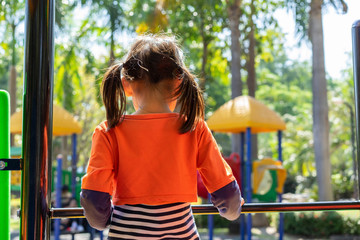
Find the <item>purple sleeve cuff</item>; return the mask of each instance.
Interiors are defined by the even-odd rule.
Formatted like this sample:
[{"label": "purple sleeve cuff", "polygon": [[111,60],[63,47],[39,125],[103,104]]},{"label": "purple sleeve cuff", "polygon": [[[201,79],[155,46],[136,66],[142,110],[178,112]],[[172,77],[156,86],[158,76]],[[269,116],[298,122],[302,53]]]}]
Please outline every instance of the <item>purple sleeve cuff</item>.
[{"label": "purple sleeve cuff", "polygon": [[219,210],[220,215],[225,218],[232,221],[237,219],[240,216],[241,212],[241,193],[238,185],[236,181],[235,180],[230,183],[216,191],[212,193],[211,194],[211,201],[215,207]]},{"label": "purple sleeve cuff", "polygon": [[110,224],[112,212],[113,208],[111,202],[111,197],[108,193],[90,190],[82,189],[80,196],[80,203],[84,210],[84,214],[90,226],[98,230],[103,230]]}]

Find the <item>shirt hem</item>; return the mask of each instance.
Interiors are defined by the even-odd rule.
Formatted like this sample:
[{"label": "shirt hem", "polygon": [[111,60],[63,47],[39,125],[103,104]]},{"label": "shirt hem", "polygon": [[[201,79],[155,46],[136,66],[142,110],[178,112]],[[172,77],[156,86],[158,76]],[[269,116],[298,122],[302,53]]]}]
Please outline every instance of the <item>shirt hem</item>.
[{"label": "shirt hem", "polygon": [[123,198],[113,198],[113,203],[114,205],[135,204],[140,204],[157,205],[170,203],[179,202],[195,202],[197,201],[197,197],[192,194],[190,195],[174,195],[168,196],[170,195],[150,196],[139,197]]}]

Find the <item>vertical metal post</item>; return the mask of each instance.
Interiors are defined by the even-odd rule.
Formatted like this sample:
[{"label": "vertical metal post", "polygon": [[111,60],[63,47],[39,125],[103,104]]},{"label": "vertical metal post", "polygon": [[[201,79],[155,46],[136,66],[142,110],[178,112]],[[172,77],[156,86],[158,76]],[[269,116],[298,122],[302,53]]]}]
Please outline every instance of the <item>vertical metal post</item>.
[{"label": "vertical metal post", "polygon": [[77,136],[76,134],[72,134],[72,157],[71,170],[72,168],[71,177],[71,183],[72,189],[71,189],[73,197],[76,198],[76,183],[77,165]]},{"label": "vertical metal post", "polygon": [[[284,215],[283,213],[279,213],[279,240],[281,240],[283,239],[284,229]],[[282,131],[278,131],[278,160],[282,162],[283,162],[282,157]],[[282,202],[282,194],[280,194],[278,195],[279,199],[279,202]]]},{"label": "vertical metal post", "polygon": [[[252,167],[251,142],[251,128],[248,127],[246,130],[247,151],[247,156],[246,167],[247,165],[246,172],[246,186],[247,184],[246,191],[246,201],[247,203],[251,203],[252,201],[252,188],[251,179]],[[251,235],[252,235],[251,231],[252,225],[252,216],[250,212],[247,216],[247,239],[250,240],[251,240]]]},{"label": "vertical metal post", "polygon": [[[359,20],[355,22],[354,23],[352,27],[352,36],[353,58],[353,70],[355,94],[355,104],[356,126],[356,135],[358,143],[357,146],[357,157],[358,173],[360,174],[360,150],[359,146],[360,132],[360,97],[359,93],[360,89],[360,38],[360,20]],[[360,176],[358,178],[358,187],[360,188]],[[360,193],[360,189],[359,190]]]},{"label": "vertical metal post", "polygon": [[[208,215],[208,234],[209,240],[213,240],[213,236],[214,224],[214,216],[212,215]],[[209,192],[208,197],[208,202],[211,203],[211,195]]]},{"label": "vertical metal post", "polygon": [[[245,157],[244,159],[245,153],[245,136],[244,132],[241,132],[240,135],[241,136],[240,141],[241,146],[240,147],[240,159],[241,163],[240,165],[241,181],[240,186],[241,184],[242,195],[244,195],[245,183]],[[240,216],[240,230],[241,240],[245,240],[245,216],[246,215],[242,214]]]},{"label": "vertical metal post", "polygon": [[25,14],[25,38],[24,61],[23,123],[22,132],[22,153],[23,163],[22,180],[21,203],[21,213],[20,240],[37,240],[50,239],[50,217],[49,219],[51,169],[52,125],[52,118],[53,112],[52,108],[53,92],[54,42],[54,0],[27,0]]},{"label": "vertical metal post", "polygon": [[[245,181],[246,183],[245,176],[246,171],[245,166],[245,134],[243,131],[240,135],[240,145],[241,143],[240,150],[240,158],[241,164],[240,168],[241,177],[241,181],[240,186],[241,184],[241,190],[244,191],[245,189]],[[243,192],[242,194],[244,194]]]},{"label": "vertical metal post", "polygon": [[[62,191],[62,155],[58,155],[57,158],[57,166],[56,175],[56,189],[55,187],[56,195],[55,205],[57,208],[61,208],[62,207],[61,203]],[[59,240],[60,238],[60,219],[55,219],[55,223],[54,230],[55,240]]]},{"label": "vertical metal post", "polygon": [[[0,239],[10,240],[10,171],[1,171],[6,165],[3,161],[0,161],[0,216],[1,221],[0,228]],[[6,91],[0,90],[0,159],[2,158],[6,159],[10,158],[10,106],[9,95]]]}]

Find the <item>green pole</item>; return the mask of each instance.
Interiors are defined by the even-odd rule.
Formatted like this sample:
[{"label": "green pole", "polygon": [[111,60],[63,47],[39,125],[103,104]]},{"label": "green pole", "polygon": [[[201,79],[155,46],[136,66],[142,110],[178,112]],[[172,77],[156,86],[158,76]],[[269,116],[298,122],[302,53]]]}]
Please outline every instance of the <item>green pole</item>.
[{"label": "green pole", "polygon": [[[0,217],[1,221],[0,228],[0,239],[10,239],[10,171],[0,171]],[[9,93],[3,90],[0,90],[0,159],[6,159],[10,158],[10,116]]]}]

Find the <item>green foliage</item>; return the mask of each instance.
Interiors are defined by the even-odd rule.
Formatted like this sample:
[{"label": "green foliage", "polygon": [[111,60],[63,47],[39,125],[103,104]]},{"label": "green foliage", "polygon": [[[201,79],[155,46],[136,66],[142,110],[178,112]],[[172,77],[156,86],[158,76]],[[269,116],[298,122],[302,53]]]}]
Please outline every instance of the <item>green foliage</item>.
[{"label": "green foliage", "polygon": [[[214,226],[217,228],[228,228],[230,221],[224,218],[219,215],[213,215],[214,221]],[[208,228],[208,216],[206,215],[195,215],[194,217],[197,228]]]},{"label": "green foliage", "polygon": [[[0,89],[8,90],[8,86],[9,72],[10,64],[8,59],[4,58],[0,58]],[[1,47],[0,49],[0,53],[2,51]]]},{"label": "green foliage", "polygon": [[[293,62],[288,60],[282,51],[273,53],[274,61],[267,62],[262,61],[257,71],[259,85],[257,93],[257,98],[270,108],[279,114],[286,122],[287,128],[283,135],[283,154],[284,164],[289,173],[295,175],[310,176],[315,174],[314,159],[312,149],[312,123],[311,90],[307,87],[310,83],[309,74],[311,68],[305,68],[307,62],[293,64]],[[260,149],[259,157],[273,157],[277,151],[277,140],[275,134],[259,134],[259,146],[264,146]],[[289,74],[291,73],[299,73],[297,74]]]},{"label": "green foliage", "polygon": [[332,179],[332,183],[334,194],[335,199],[339,200],[342,199],[350,199],[354,197],[354,185],[356,181],[356,180],[352,171],[351,171],[350,175],[348,172],[344,172],[337,170],[338,172],[337,173],[333,173],[331,177]]},{"label": "green foliage", "polygon": [[240,40],[244,53],[242,57],[248,61],[249,54],[249,37],[251,29],[254,28],[255,40],[255,45],[256,59],[255,68],[259,63],[261,59],[267,62],[273,61],[273,54],[274,49],[281,48],[281,42],[283,37],[277,21],[273,14],[268,14],[274,12],[278,8],[282,6],[282,1],[264,0],[247,0],[243,1],[242,0],[241,9],[242,12],[240,29],[241,33]]},{"label": "green foliage", "polygon": [[343,232],[347,235],[353,235],[360,236],[360,230],[359,226],[360,224],[360,220],[358,219],[347,218],[344,222],[343,227],[344,227]]},{"label": "green foliage", "polygon": [[118,0],[93,0],[89,1],[81,0],[81,4],[86,6],[86,5],[90,7],[91,9],[91,15],[88,17],[103,17],[105,21],[106,22],[99,22],[105,26],[110,26],[111,31],[113,32],[117,31],[121,29],[125,26],[123,5],[124,7],[124,1]]},{"label": "green foliage", "polygon": [[312,213],[285,213],[284,222],[284,231],[289,234],[298,235],[305,237],[316,238],[327,238],[333,235],[343,235],[347,236],[349,235],[356,236],[360,235],[359,224],[360,219],[346,218],[336,212],[328,212],[316,213],[310,212]]},{"label": "green foliage", "polygon": [[300,235],[306,237],[310,237],[314,238],[319,237],[328,237],[332,235],[338,235],[344,233],[344,221],[341,215],[335,212],[324,212],[319,214],[315,213],[302,213],[298,214],[290,213],[285,213],[284,220],[284,231],[289,234]]},{"label": "green foliage", "polygon": [[68,20],[66,17],[66,15],[73,11],[76,6],[77,2],[76,0],[72,0],[68,1],[55,1],[55,20],[56,26],[60,29],[64,30],[65,27]]},{"label": "green foliage", "polygon": [[298,184],[297,185],[296,177],[294,175],[290,174],[288,174],[285,181],[284,186],[284,193],[294,193],[296,192],[296,188]]},{"label": "green foliage", "polygon": [[219,146],[220,150],[224,156],[228,156],[232,153],[231,144],[231,136],[230,134],[218,133],[214,132],[213,134],[215,139]]}]

